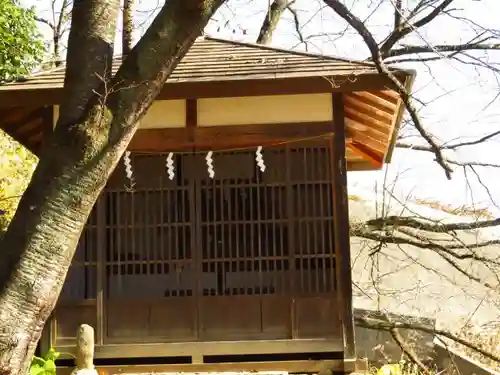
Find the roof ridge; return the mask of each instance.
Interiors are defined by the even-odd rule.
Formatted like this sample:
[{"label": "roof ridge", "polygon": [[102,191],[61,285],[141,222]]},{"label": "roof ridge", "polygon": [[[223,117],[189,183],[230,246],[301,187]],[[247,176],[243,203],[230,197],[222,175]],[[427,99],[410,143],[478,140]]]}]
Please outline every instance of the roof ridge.
[{"label": "roof ridge", "polygon": [[376,66],[374,63],[366,61],[356,60],[329,55],[325,55],[318,53],[314,53],[294,50],[255,43],[249,42],[239,41],[228,39],[219,38],[208,35],[204,35],[202,40],[206,40],[229,44],[249,47],[279,52],[308,57],[318,58],[324,60],[344,62],[354,64],[364,65],[372,67]]}]

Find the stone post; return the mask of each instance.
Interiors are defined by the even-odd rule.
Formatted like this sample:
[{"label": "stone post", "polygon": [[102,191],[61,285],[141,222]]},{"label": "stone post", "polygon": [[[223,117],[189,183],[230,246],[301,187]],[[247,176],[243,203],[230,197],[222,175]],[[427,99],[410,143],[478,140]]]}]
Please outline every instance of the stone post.
[{"label": "stone post", "polygon": [[72,374],[75,375],[98,375],[98,372],[95,370],[93,361],[94,357],[94,330],[91,326],[86,324],[81,324],[77,331],[76,338],[76,346],[75,353],[76,363],[76,367]]}]

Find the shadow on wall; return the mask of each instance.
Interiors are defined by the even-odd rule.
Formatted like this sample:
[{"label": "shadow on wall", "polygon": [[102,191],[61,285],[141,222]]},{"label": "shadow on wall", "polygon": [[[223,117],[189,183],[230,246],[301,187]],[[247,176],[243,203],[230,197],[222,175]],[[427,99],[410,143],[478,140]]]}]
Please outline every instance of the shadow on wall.
[{"label": "shadow on wall", "polygon": [[[358,358],[367,358],[369,362],[375,365],[379,365],[398,362],[402,357],[402,353],[400,348],[394,341],[389,332],[382,331],[355,326],[356,347]],[[432,362],[434,355],[433,343],[434,335],[422,332],[418,332],[413,330],[398,330],[403,338],[412,348],[422,361],[427,362]],[[416,323],[426,325],[432,329],[435,325],[435,320],[421,317],[396,314],[387,314],[387,320],[410,323]],[[354,309],[354,315],[358,317],[386,320],[385,315],[377,311],[362,309]]]},{"label": "shadow on wall", "polygon": [[[500,373],[486,368],[476,361],[461,354],[447,347],[431,334],[409,330],[398,330],[405,341],[423,362],[427,364],[436,366],[439,370],[444,370],[443,374],[452,375],[500,375]],[[391,363],[398,363],[402,358],[402,351],[392,338],[389,332],[382,331],[356,326],[355,330],[357,354],[358,358],[367,358],[370,364],[379,367],[384,364]],[[401,322],[421,324],[433,329],[435,326],[435,319],[424,318],[415,316],[402,315],[396,314],[387,314],[389,319]],[[386,320],[382,313],[374,311],[362,309],[355,309],[354,315],[360,317]]]}]

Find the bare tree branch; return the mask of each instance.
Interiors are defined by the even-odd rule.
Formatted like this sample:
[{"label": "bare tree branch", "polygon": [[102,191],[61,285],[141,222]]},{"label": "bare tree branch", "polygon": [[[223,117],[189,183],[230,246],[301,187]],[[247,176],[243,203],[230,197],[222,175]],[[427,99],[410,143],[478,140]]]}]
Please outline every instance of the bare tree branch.
[{"label": "bare tree branch", "polygon": [[469,43],[467,44],[436,45],[429,46],[421,45],[406,45],[400,48],[396,48],[388,51],[384,54],[384,58],[389,58],[403,55],[423,53],[451,52],[458,52],[468,50],[500,50],[500,44],[498,43],[493,44],[477,43]]},{"label": "bare tree branch", "polygon": [[36,16],[35,15],[35,20],[38,22],[42,23],[48,26],[53,30],[55,29],[55,27],[52,22],[51,23],[48,19]]},{"label": "bare tree branch", "polygon": [[474,161],[462,162],[447,159],[447,163],[455,165],[465,167],[485,167],[496,168],[500,168],[500,164],[493,163],[479,162]]},{"label": "bare tree branch", "polygon": [[[455,160],[448,158],[444,158],[445,162],[449,164],[461,167],[467,167],[472,168],[476,167],[495,168],[500,168],[500,164],[496,163],[485,162],[475,161],[469,161],[463,162]],[[433,152],[433,150],[428,146],[409,144],[403,142],[399,142],[395,144],[397,148],[408,149],[416,151]],[[462,144],[456,144],[457,147],[441,146],[441,150],[452,149],[462,146],[466,146],[470,144],[478,144],[485,141],[487,139],[483,139],[483,141],[465,142]]]},{"label": "bare tree branch", "polygon": [[[461,147],[468,146],[472,146],[480,144],[493,138],[500,135],[500,130],[497,130],[482,137],[472,141],[467,141],[451,144],[445,145],[447,144],[441,146],[441,149],[454,150]],[[407,148],[420,151],[428,151],[432,152],[431,148],[427,146],[414,145],[403,143],[397,143],[395,147],[403,148]]]},{"label": "bare tree branch", "polygon": [[396,328],[389,329],[389,331],[393,339],[396,343],[401,349],[404,354],[414,363],[421,369],[424,374],[429,374],[430,372],[429,370],[422,362],[414,352],[407,344]]},{"label": "bare tree branch", "polygon": [[384,56],[391,50],[394,45],[406,36],[415,30],[427,24],[433,20],[455,0],[443,0],[443,2],[435,7],[429,14],[416,21],[413,23],[407,23],[402,27],[395,29],[385,40],[380,47],[380,51],[382,56]]},{"label": "bare tree branch", "polygon": [[[54,51],[54,58],[56,67],[61,65],[62,61],[61,62],[60,49],[61,39],[64,33],[63,26],[67,21],[69,17],[70,13],[69,4],[70,6],[70,0],[63,0],[61,6],[59,15],[57,23],[53,33]],[[53,7],[55,6],[55,2],[53,2]]]},{"label": "bare tree branch", "polygon": [[385,218],[379,218],[367,221],[366,225],[379,229],[389,226],[403,226],[435,233],[445,233],[460,230],[471,230],[485,228],[500,225],[500,218],[498,218],[491,220],[480,221],[464,223],[451,223],[447,224],[431,222],[425,222],[411,217],[389,216]]},{"label": "bare tree branch", "polygon": [[[376,66],[379,73],[386,75],[394,84],[412,119],[415,127],[419,133],[429,145],[436,157],[436,161],[443,168],[448,179],[451,179],[452,168],[446,162],[440,148],[431,136],[423,126],[415,108],[411,100],[411,96],[400,82],[390,71],[386,66],[383,61],[381,53],[374,38],[361,20],[357,17],[342,3],[338,0],[323,0],[329,6],[358,32],[371,52],[372,59]],[[445,0],[445,2],[450,2],[454,0]]]},{"label": "bare tree branch", "polygon": [[286,8],[292,15],[293,17],[294,23],[294,27],[300,42],[300,43],[305,45],[306,51],[307,49],[307,43],[302,33],[300,26],[299,18],[296,10],[292,8],[291,4],[288,4]]},{"label": "bare tree branch", "polygon": [[459,344],[478,352],[487,358],[500,363],[500,356],[487,351],[476,345],[475,345],[464,339],[447,331],[427,326],[423,324],[399,322],[393,322],[367,317],[356,316],[354,319],[357,325],[364,328],[385,331],[390,332],[394,329],[406,329],[419,331],[434,335],[440,336],[451,340]]},{"label": "bare tree branch", "polygon": [[428,241],[425,242],[420,239],[416,240],[406,237],[397,236],[395,233],[387,234],[381,234],[365,228],[355,228],[350,230],[352,236],[360,237],[371,240],[381,242],[385,244],[390,244],[409,245],[423,249],[434,250],[441,250],[454,257],[461,260],[470,259],[489,262],[495,262],[488,258],[479,256],[476,254],[459,254],[451,250],[457,250],[465,248],[479,248],[496,245],[500,245],[500,240],[492,240],[470,244],[462,244],[444,245]]},{"label": "bare tree branch", "polygon": [[394,6],[394,30],[396,30],[400,29],[401,25],[402,16],[403,12],[402,0],[396,0]]},{"label": "bare tree branch", "polygon": [[57,67],[62,64],[60,53],[61,41],[63,35],[66,30],[63,29],[63,27],[69,19],[71,10],[69,5],[71,4],[70,0],[63,0],[59,11],[56,11],[56,1],[52,0],[51,5],[52,12],[52,16],[53,20],[51,21],[45,18],[36,16],[35,20],[46,25],[50,28],[52,32],[53,50],[53,57],[51,60],[51,64],[53,64]]},{"label": "bare tree branch", "polygon": [[[500,167],[500,165],[475,161],[463,162],[450,159],[442,154],[443,150],[454,150],[462,147],[478,145],[500,135],[500,130],[470,141],[458,142],[439,145],[435,142],[434,138],[423,126],[414,103],[414,99],[389,69],[388,64],[410,61],[415,62],[435,61],[445,59],[453,59],[465,64],[471,64],[495,71],[494,63],[482,61],[464,61],[468,50],[500,50],[500,44],[488,43],[493,37],[483,37],[485,33],[479,33],[474,39],[462,44],[438,45],[399,45],[395,48],[406,36],[428,24],[441,14],[445,14],[453,0],[420,0],[413,10],[405,12],[402,0],[391,0],[394,7],[394,29],[384,41],[379,45],[363,21],[346,8],[341,0],[323,0],[331,8],[361,35],[379,72],[387,76],[395,85],[417,130],[426,141],[427,145],[413,145],[402,142],[397,143],[396,147],[435,153],[437,162],[443,167],[449,179],[451,174],[451,164],[473,170],[475,166],[490,167]],[[359,226],[351,226],[351,235],[377,242],[376,249],[372,252],[383,251],[385,244],[394,244],[399,247],[407,245],[434,252],[457,272],[488,288],[497,290],[497,286],[485,282],[480,278],[468,271],[461,261],[476,261],[491,269],[500,265],[500,258],[488,256],[486,247],[500,245],[500,239],[465,244],[453,231],[480,229],[500,225],[500,218],[475,222],[446,224],[409,217],[390,216],[371,220]],[[429,371],[418,357],[405,342],[399,333],[398,328],[410,329],[418,331],[425,327],[416,325],[398,326],[398,322],[387,326],[365,327],[373,329],[381,329],[390,333],[395,341],[408,358],[425,373]],[[301,43],[305,44],[308,39],[302,35],[297,13],[291,6],[286,6],[281,12],[274,25],[265,29],[264,26],[270,19],[267,15],[259,36],[269,32],[269,42],[278,21],[287,8],[293,16],[294,27]],[[451,339],[457,338],[456,342],[478,352],[491,359],[497,357],[448,332],[426,329],[426,333],[434,333]],[[424,232],[447,234],[453,238],[434,240]],[[404,55],[414,55],[404,59]]]}]

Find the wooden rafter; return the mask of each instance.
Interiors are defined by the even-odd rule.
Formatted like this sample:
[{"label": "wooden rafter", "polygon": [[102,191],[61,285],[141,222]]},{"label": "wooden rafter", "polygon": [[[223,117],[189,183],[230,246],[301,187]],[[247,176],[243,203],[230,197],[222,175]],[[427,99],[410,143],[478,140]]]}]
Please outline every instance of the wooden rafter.
[{"label": "wooden rafter", "polygon": [[383,157],[378,155],[367,147],[361,143],[353,141],[345,145],[348,147],[354,152],[365,160],[369,162],[376,169],[382,168],[383,162]]}]

